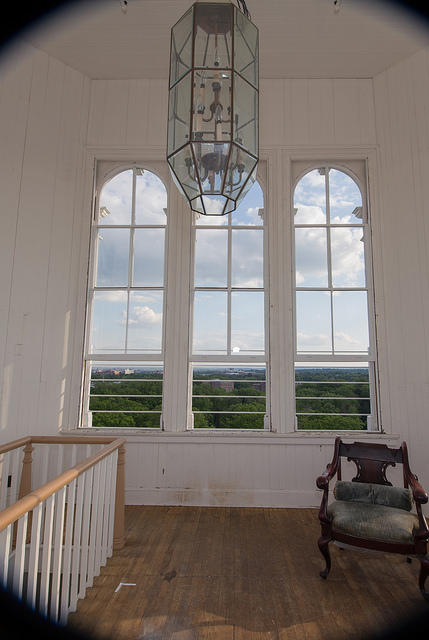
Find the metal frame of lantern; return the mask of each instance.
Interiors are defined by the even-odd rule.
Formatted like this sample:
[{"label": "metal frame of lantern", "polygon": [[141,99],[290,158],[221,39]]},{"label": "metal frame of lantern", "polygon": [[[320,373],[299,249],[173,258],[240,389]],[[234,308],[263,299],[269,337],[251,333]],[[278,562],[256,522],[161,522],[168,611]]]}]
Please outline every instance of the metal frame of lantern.
[{"label": "metal frame of lantern", "polygon": [[213,1],[197,0],[171,30],[171,40],[167,158],[174,180],[187,199],[193,211],[206,215],[224,215],[234,210],[255,181],[258,161],[258,29],[230,0]]}]

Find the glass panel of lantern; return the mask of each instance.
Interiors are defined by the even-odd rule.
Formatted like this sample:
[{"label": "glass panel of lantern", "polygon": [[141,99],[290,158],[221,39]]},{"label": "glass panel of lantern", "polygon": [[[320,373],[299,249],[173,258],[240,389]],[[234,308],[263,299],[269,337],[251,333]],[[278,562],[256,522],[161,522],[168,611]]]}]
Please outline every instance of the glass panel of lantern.
[{"label": "glass panel of lantern", "polygon": [[170,87],[174,84],[189,71],[192,65],[192,40],[193,18],[193,12],[191,7],[182,17],[171,32],[171,45],[170,68]]},{"label": "glass panel of lantern", "polygon": [[[257,65],[258,32],[256,28],[231,2],[221,3],[196,2],[172,30],[168,139],[167,158],[179,187],[185,194],[193,210],[210,215],[222,215],[233,210],[255,180],[258,149],[257,118],[258,114]],[[188,70],[191,41],[186,31],[192,27],[193,48],[191,66]],[[237,63],[242,77],[233,68]],[[191,26],[190,13],[194,18]]]}]

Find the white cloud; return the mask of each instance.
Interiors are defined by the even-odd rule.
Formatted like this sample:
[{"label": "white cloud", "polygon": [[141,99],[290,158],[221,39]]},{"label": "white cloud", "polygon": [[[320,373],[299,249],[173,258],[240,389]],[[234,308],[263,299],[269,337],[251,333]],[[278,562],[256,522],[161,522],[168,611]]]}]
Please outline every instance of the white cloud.
[{"label": "white cloud", "polygon": [[[297,340],[299,349],[302,349],[307,346],[314,347],[323,347],[323,351],[331,348],[330,336],[326,334],[306,334],[298,331],[297,336]],[[320,352],[322,349],[318,349]]]},{"label": "white cloud", "polygon": [[296,272],[296,285],[298,286],[302,285],[305,281],[305,275],[303,275],[298,269]]},{"label": "white cloud", "polygon": [[128,294],[124,291],[118,291],[112,290],[108,291],[104,291],[100,290],[102,291],[97,291],[96,295],[97,297],[97,301],[102,302],[108,302],[112,303],[121,302],[125,302]]},{"label": "white cloud", "polygon": [[361,341],[344,332],[335,332],[335,343],[337,349],[344,349],[348,348],[351,350],[361,350],[362,346]]},{"label": "white cloud", "polygon": [[136,213],[137,223],[160,223],[164,222],[164,215],[163,211],[167,204],[167,195],[166,190],[161,180],[153,173],[145,171],[142,176],[137,176],[136,201]]},{"label": "white cloud", "polygon": [[[335,286],[364,286],[364,245],[362,241],[362,228],[343,228],[335,228],[331,230],[331,248],[333,281]],[[325,230],[320,228],[298,228],[296,234],[296,280],[298,285],[305,285],[312,286],[320,284],[327,286],[327,235]]]},{"label": "white cloud", "polygon": [[295,209],[297,209],[295,216],[295,224],[326,224],[326,218],[325,214],[323,210],[320,206],[313,204],[304,204],[297,201],[294,205]]},{"label": "white cloud", "polygon": [[[102,225],[121,224],[130,224],[131,220],[133,171],[129,169],[120,173],[107,182],[101,192],[100,207],[106,207],[110,214],[100,220]],[[154,174],[149,171],[144,171],[143,175],[137,175],[136,182],[136,216],[138,224],[163,223],[165,216],[163,211],[167,204],[167,193],[162,181]]]},{"label": "white cloud", "polygon": [[141,292],[132,292],[132,299],[133,303],[147,304],[156,303],[160,304],[161,295],[157,292],[143,291]]},{"label": "white cloud", "polygon": [[131,311],[129,321],[129,327],[151,324],[157,324],[161,323],[162,319],[162,314],[156,312],[148,306],[134,306]]}]

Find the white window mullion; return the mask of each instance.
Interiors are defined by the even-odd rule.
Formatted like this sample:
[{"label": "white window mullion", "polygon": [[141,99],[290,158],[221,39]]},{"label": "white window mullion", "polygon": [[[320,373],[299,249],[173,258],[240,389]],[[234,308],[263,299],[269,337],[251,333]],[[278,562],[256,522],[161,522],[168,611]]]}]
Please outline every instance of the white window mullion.
[{"label": "white window mullion", "polygon": [[227,262],[227,353],[229,357],[232,352],[232,340],[231,336],[232,324],[232,237],[231,214],[228,217],[228,237],[227,244],[228,242],[227,257],[228,255]]}]

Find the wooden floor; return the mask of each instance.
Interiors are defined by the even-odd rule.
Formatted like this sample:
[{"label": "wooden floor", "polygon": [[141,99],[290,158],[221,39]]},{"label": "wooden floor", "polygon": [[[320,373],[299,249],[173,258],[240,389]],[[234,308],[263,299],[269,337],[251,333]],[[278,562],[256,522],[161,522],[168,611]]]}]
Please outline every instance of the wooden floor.
[{"label": "wooden floor", "polygon": [[418,559],[409,564],[404,557],[345,550],[332,546],[332,570],[327,580],[323,581],[318,574],[324,563],[317,546],[319,527],[316,510],[299,509],[206,508],[189,507],[126,507],[126,544],[122,551],[116,552],[79,605],[76,613],[70,614],[68,624],[72,628],[86,632],[90,637],[117,640],[195,640],[199,639],[242,640],[306,640],[367,638],[396,626],[413,615],[429,611],[429,603],[424,602],[417,585]]}]

